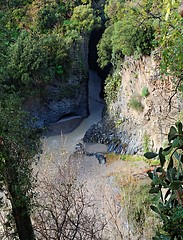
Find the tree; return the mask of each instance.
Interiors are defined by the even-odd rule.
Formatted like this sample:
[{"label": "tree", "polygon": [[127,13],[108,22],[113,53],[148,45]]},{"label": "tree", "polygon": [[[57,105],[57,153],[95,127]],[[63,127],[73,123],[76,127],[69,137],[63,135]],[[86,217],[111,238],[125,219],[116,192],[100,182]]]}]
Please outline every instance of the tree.
[{"label": "tree", "polygon": [[[7,80],[8,84],[12,84],[20,90],[22,87],[23,93],[27,88],[29,91],[36,87],[38,89],[40,85],[42,89],[45,84],[53,80],[58,79],[62,79],[64,70],[66,69],[67,61],[66,59],[67,55],[67,50],[63,39],[57,34],[46,34],[39,36],[35,34],[32,34],[26,31],[22,31],[18,38],[16,42],[9,47],[8,54],[9,62],[5,69],[8,73]],[[62,67],[62,72],[58,70]]]},{"label": "tree", "polygon": [[[126,2],[118,0],[111,0],[106,3],[105,8],[105,12],[107,20],[106,23],[106,29],[100,41],[98,46],[99,56],[99,62],[102,68],[109,62],[109,58],[112,63],[119,60],[119,56],[121,59],[126,55],[150,55],[152,49],[154,48],[153,43],[154,38],[153,17],[148,16],[148,12],[149,12],[154,8],[152,1],[146,1],[142,0],[140,1],[136,1]],[[107,42],[110,42],[110,45],[106,46]],[[106,55],[106,50],[108,51]],[[106,49],[104,49],[105,45]]]},{"label": "tree", "polygon": [[11,203],[12,211],[12,215],[14,219],[16,226],[16,231],[18,234],[20,240],[30,240],[34,239],[34,234],[30,217],[31,207],[32,189],[33,185],[32,170],[32,164],[33,158],[38,151],[39,147],[39,137],[37,131],[33,129],[30,125],[30,119],[27,118],[30,117],[21,110],[21,102],[19,98],[14,94],[5,95],[1,94],[0,109],[0,135],[1,139],[0,144],[0,178],[1,184],[7,193],[9,199]]},{"label": "tree", "polygon": [[71,20],[71,25],[70,25],[72,29],[76,29],[82,36],[85,33],[90,33],[93,29],[95,27],[100,24],[100,17],[97,17],[95,14],[95,12],[90,3],[85,5],[80,5],[75,7],[73,11],[73,15],[71,17],[70,22]]},{"label": "tree", "polygon": [[97,207],[92,199],[88,198],[84,186],[79,183],[71,176],[67,176],[66,169],[62,169],[58,167],[58,173],[57,178],[44,177],[38,181],[38,194],[35,199],[36,205],[33,216],[36,239],[41,240],[43,239],[48,240],[52,239],[55,240],[74,240],[87,240],[85,239],[98,240],[105,239],[103,236],[103,232],[107,223],[106,222],[105,217],[98,214]]}]

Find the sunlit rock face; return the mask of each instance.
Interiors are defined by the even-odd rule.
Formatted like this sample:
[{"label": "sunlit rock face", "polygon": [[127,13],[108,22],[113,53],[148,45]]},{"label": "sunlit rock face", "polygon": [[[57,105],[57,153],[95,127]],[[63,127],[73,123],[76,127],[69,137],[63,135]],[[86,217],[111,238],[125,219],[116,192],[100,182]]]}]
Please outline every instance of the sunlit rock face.
[{"label": "sunlit rock face", "polygon": [[[131,57],[126,58],[121,64],[120,77],[120,86],[118,90],[116,99],[110,102],[107,107],[107,116],[98,125],[94,125],[86,134],[84,140],[87,142],[96,142],[107,143],[109,147],[109,150],[127,154],[143,153],[148,150],[158,150],[161,145],[166,145],[167,134],[170,127],[172,125],[178,120],[183,120],[183,104],[182,97],[177,94],[172,98],[171,97],[175,91],[175,87],[172,83],[171,77],[163,76],[160,74],[158,54],[153,55],[136,60]],[[110,94],[107,91],[106,94]]]}]

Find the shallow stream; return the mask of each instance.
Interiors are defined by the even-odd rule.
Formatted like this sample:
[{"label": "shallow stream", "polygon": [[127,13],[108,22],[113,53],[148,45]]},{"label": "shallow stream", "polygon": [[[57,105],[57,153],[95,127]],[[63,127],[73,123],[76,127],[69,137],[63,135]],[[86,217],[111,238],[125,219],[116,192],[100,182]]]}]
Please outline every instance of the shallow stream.
[{"label": "shallow stream", "polygon": [[52,154],[54,157],[60,159],[60,154],[67,153],[68,157],[69,156],[75,151],[75,147],[77,143],[82,142],[82,138],[83,138],[85,133],[90,127],[92,125],[100,120],[102,116],[102,112],[104,107],[104,105],[103,101],[99,96],[101,89],[101,85],[102,81],[95,71],[90,70],[89,73],[88,89],[89,91],[88,99],[89,103],[89,110],[90,114],[89,117],[85,118],[76,129],[69,133],[65,134],[61,133],[57,135],[47,136],[45,140],[45,150],[47,154]]}]

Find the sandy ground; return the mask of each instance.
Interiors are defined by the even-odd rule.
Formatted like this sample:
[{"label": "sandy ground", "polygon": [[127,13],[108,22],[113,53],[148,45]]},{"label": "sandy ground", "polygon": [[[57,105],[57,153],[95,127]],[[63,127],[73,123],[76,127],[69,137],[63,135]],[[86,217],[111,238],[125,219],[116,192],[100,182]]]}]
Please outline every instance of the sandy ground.
[{"label": "sandy ground", "polygon": [[[136,162],[128,162],[120,160],[120,159],[111,163],[99,164],[98,160],[94,157],[85,156],[81,153],[75,153],[68,157],[66,153],[62,155],[62,161],[55,162],[53,158],[47,156],[46,164],[42,165],[42,171],[44,168],[44,173],[46,176],[50,176],[50,180],[56,174],[56,169],[60,167],[60,163],[63,162],[64,157],[65,159],[64,170],[66,174],[69,174],[75,177],[78,184],[84,184],[88,198],[93,200],[97,209],[99,215],[103,215],[108,223],[105,233],[109,240],[122,240],[120,239],[136,240],[140,238],[131,235],[130,229],[123,214],[120,201],[120,186],[116,184],[116,177],[120,175],[124,175],[133,176],[140,179],[144,178],[147,179],[147,175],[145,171],[148,167],[145,163],[140,161]],[[101,144],[89,144],[84,147],[89,152],[106,152],[106,146]]]},{"label": "sandy ground", "polygon": [[[48,137],[44,140],[44,150],[43,154],[34,168],[35,172],[40,179],[45,176],[51,180],[58,174],[58,168],[66,168],[66,174],[69,173],[76,177],[77,184],[84,184],[89,198],[93,198],[96,204],[96,208],[98,209],[98,214],[104,215],[106,219],[109,223],[106,232],[108,239],[113,240],[130,239],[136,240],[137,238],[129,236],[129,227],[128,225],[122,216],[123,212],[120,206],[119,189],[116,185],[115,177],[119,174],[126,174],[143,177],[145,176],[144,171],[147,167],[144,162],[127,162],[120,160],[111,163],[99,164],[98,160],[94,157],[90,157],[82,154],[83,153],[75,153],[75,148],[77,143],[82,142],[82,139],[86,131],[93,123],[98,122],[101,118],[102,111],[104,106],[99,97],[100,84],[101,84],[99,77],[94,72],[90,72],[90,78],[89,87],[90,91],[89,95],[90,99],[90,111],[91,115],[86,119],[83,120],[79,127],[76,128],[73,132],[63,135],[61,134]],[[101,152],[105,154],[107,151],[107,147],[102,144],[87,144],[84,146],[86,151],[92,153]]]},{"label": "sandy ground", "polygon": [[[90,157],[82,154],[83,153],[74,153],[75,151],[76,144],[82,142],[82,139],[86,131],[93,123],[98,122],[101,118],[102,111],[104,106],[101,102],[99,95],[101,81],[95,72],[90,71],[89,89],[90,89],[89,95],[90,103],[90,116],[82,121],[82,122],[75,130],[70,133],[51,136],[45,139],[44,153],[35,169],[39,174],[39,176],[46,176],[52,178],[57,174],[57,169],[60,167],[64,167],[68,173],[76,177],[78,184],[83,184],[85,185],[88,197],[95,199],[99,214],[103,214],[110,223],[108,226],[107,233],[108,239],[112,240],[131,239],[136,240],[135,237],[130,238],[129,233],[129,227],[121,216],[122,212],[119,206],[119,188],[116,187],[115,178],[116,174],[130,174],[144,177],[144,171],[146,167],[145,162],[132,163],[119,160],[109,164],[99,164],[98,160],[94,157]],[[84,147],[87,152],[94,153],[98,152],[107,153],[107,147],[102,144],[86,144]]]}]

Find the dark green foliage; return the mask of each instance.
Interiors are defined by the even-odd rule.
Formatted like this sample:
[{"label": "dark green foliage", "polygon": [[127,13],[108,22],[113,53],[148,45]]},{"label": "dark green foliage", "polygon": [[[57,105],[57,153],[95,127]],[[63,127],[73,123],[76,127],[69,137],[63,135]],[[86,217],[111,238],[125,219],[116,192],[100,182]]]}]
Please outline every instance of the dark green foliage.
[{"label": "dark green foliage", "polygon": [[30,120],[30,116],[26,113],[21,110],[21,102],[15,94],[4,95],[1,91],[0,107],[0,140],[0,177],[1,183],[8,194],[11,203],[12,209],[12,214],[14,218],[16,226],[16,229],[20,239],[34,239],[33,230],[30,217],[31,203],[33,183],[32,172],[32,162],[35,155],[39,150],[39,135],[37,131],[33,129],[28,123],[28,117]]},{"label": "dark green foliage", "polygon": [[50,29],[54,27],[56,23],[60,20],[60,21],[62,20],[58,10],[57,10],[55,6],[49,5],[47,5],[47,6],[39,11],[38,16],[38,28],[42,29],[40,30]]},{"label": "dark green foliage", "polygon": [[153,50],[154,46],[153,47],[154,35],[154,29],[150,26],[149,26],[141,29],[142,28],[137,29],[137,30],[134,36],[133,37],[133,45],[134,53],[136,50],[139,54],[146,55],[150,55],[152,50]]},{"label": "dark green foliage", "polygon": [[25,31],[20,34],[15,44],[11,45],[9,49],[9,62],[6,68],[9,74],[8,78],[9,78],[8,82],[18,87],[25,86],[29,86],[30,90],[35,86],[44,86],[44,84],[50,82],[55,79],[62,79],[63,74],[67,65],[67,52],[63,41],[60,37],[55,34],[47,34],[40,37],[34,35]]},{"label": "dark green foliage", "polygon": [[17,7],[24,6],[28,4],[33,2],[33,0],[0,0],[0,5],[2,6],[3,5],[7,7]]},{"label": "dark green foliage", "polygon": [[57,1],[53,1],[53,3],[52,4],[48,4],[43,7],[38,11],[37,20],[37,25],[38,29],[44,32],[48,32],[47,31],[52,29],[57,26],[61,28],[65,21],[69,19],[69,14],[70,16],[72,11],[73,11],[69,5],[69,3],[63,2],[58,3]]},{"label": "dark green foliage", "polygon": [[98,57],[98,62],[101,67],[102,68],[103,68],[108,65],[111,61],[112,49],[111,32],[113,31],[113,26],[109,26],[111,27],[106,28],[103,34],[103,36],[101,40],[99,42],[98,46],[97,46],[99,58]]},{"label": "dark green foliage", "polygon": [[165,149],[161,148],[160,149],[158,154],[154,153],[146,153],[145,155],[148,159],[152,159],[158,155],[160,160],[160,166],[155,169],[153,173],[149,172],[149,176],[152,180],[150,193],[155,194],[156,205],[151,207],[152,210],[158,214],[161,218],[163,223],[162,230],[158,232],[156,237],[153,239],[163,239],[178,240],[183,238],[183,201],[183,135],[182,122],[176,123],[176,127],[172,126],[170,129],[168,136],[168,140],[169,144]]},{"label": "dark green foliage", "polygon": [[137,55],[135,56],[144,55],[149,55],[154,47],[154,29],[152,25],[152,20],[146,16],[146,12],[149,11],[149,6],[142,1],[139,5],[135,3],[126,3],[123,1],[115,0],[117,1],[107,1],[105,8],[105,12],[108,18],[106,29],[98,46],[99,56],[99,62],[102,68],[110,61],[113,63],[120,58],[122,59],[124,55]]}]

